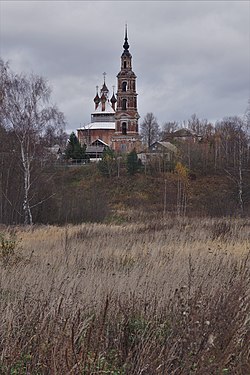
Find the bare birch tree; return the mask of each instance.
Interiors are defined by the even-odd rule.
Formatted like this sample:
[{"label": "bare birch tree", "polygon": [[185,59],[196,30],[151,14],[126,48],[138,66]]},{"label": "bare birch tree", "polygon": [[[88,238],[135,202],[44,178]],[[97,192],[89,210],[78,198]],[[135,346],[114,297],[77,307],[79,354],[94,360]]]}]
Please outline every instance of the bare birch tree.
[{"label": "bare birch tree", "polygon": [[165,122],[162,127],[162,131],[160,133],[160,137],[163,141],[164,140],[172,134],[170,133],[173,133],[179,129],[180,125],[177,121],[173,121],[171,122]]},{"label": "bare birch tree", "polygon": [[158,140],[160,132],[159,126],[156,118],[153,114],[153,113],[149,112],[151,113],[147,113],[140,127],[140,132],[142,136],[143,141],[149,148],[151,144]]},{"label": "bare birch tree", "polygon": [[219,132],[221,155],[222,161],[221,159],[222,166],[228,177],[233,181],[237,188],[237,192],[240,216],[242,216],[244,212],[244,193],[247,189],[246,185],[247,177],[249,173],[248,146],[249,142],[248,131],[248,123],[239,117],[236,116],[224,118],[221,122],[217,123],[217,132]]},{"label": "bare birch tree", "polygon": [[[62,127],[65,125],[63,113],[59,112],[56,106],[50,106],[49,102],[51,93],[51,89],[44,78],[33,74],[29,76],[22,74],[16,74],[10,70],[8,64],[0,60],[0,121],[5,127],[13,129],[19,145],[20,158],[22,166],[23,178],[23,189],[24,193],[22,207],[23,205],[24,224],[33,224],[32,211],[32,207],[30,193],[32,182],[32,166],[40,146],[40,138],[45,132],[47,127],[53,125],[53,126]],[[37,201],[35,205],[40,204]]]}]

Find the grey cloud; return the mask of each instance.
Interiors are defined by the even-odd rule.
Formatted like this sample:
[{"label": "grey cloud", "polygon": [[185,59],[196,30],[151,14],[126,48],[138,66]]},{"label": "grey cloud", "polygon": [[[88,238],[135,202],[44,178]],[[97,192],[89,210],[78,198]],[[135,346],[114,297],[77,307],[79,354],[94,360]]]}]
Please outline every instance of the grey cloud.
[{"label": "grey cloud", "polygon": [[120,59],[124,35],[124,23],[128,22],[130,50],[133,56],[133,68],[138,78],[138,101],[141,117],[152,110],[160,122],[185,119],[195,112],[202,118],[214,119],[231,114],[241,114],[245,109],[249,95],[249,22],[249,3],[242,1],[218,1],[214,2],[180,1],[176,2],[148,1],[98,1],[94,2],[62,1],[47,2],[19,1],[13,2],[1,1],[0,6],[0,37],[2,58],[11,60],[11,68],[27,72],[31,71],[46,76],[53,86],[53,98],[67,117],[69,129],[75,129],[81,124],[89,121],[95,93],[95,86],[101,84],[103,71],[108,72],[107,81],[110,91],[116,82],[116,76],[120,68]]}]

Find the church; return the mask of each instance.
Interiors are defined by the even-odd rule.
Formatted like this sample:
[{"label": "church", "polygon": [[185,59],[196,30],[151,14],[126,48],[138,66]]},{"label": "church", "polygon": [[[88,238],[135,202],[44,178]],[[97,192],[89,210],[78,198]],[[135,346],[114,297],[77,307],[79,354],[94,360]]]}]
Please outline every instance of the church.
[{"label": "church", "polygon": [[125,38],[123,46],[123,52],[121,56],[121,66],[120,71],[117,76],[117,92],[115,96],[114,91],[114,86],[112,97],[109,97],[109,92],[105,80],[106,73],[104,73],[104,80],[101,90],[96,86],[96,95],[94,99],[94,110],[91,116],[91,122],[87,125],[77,129],[77,133],[80,143],[89,146],[107,146],[119,153],[126,153],[133,150],[140,151],[141,147],[141,142],[138,130],[138,124],[139,116],[137,108],[136,76],[132,69],[132,56],[129,50],[129,46],[127,32],[127,26],[125,32]]}]

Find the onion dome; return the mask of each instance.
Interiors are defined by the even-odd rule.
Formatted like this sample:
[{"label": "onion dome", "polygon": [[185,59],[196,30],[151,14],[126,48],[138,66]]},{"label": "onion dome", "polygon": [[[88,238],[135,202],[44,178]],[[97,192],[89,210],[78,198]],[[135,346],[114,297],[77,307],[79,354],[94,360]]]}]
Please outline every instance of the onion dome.
[{"label": "onion dome", "polygon": [[118,101],[117,100],[115,97],[114,92],[113,94],[110,101],[113,105],[114,104]]},{"label": "onion dome", "polygon": [[101,91],[100,89],[100,93],[105,95],[107,98],[109,91],[107,87],[105,82],[104,81]]},{"label": "onion dome", "polygon": [[114,92],[113,94],[110,101],[113,109],[115,112],[115,106],[117,101],[115,97]]},{"label": "onion dome", "polygon": [[100,98],[98,94],[98,86],[96,86],[96,91],[97,89],[96,95],[93,101],[94,101],[94,103],[98,105],[100,101]]},{"label": "onion dome", "polygon": [[94,99],[94,102],[97,104],[99,104],[100,100],[100,98],[98,94],[97,93]]},{"label": "onion dome", "polygon": [[108,97],[109,91],[106,85],[105,81],[105,77],[107,73],[105,71],[103,74],[104,78],[104,82],[102,87],[100,91],[101,96],[103,93],[106,97],[107,99]]}]

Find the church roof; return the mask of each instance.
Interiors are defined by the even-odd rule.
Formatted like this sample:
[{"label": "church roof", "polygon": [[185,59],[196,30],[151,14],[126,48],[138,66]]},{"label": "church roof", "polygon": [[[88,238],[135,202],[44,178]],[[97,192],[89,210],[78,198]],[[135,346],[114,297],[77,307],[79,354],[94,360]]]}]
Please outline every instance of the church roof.
[{"label": "church roof", "polygon": [[94,123],[89,123],[89,124],[81,128],[77,129],[78,130],[86,130],[90,129],[95,130],[99,129],[102,130],[115,130],[115,122],[92,122]]},{"label": "church roof", "polygon": [[91,113],[94,114],[100,113],[103,114],[114,114],[115,112],[115,111],[111,105],[109,101],[106,101],[105,106],[105,111],[102,111],[102,103],[99,103],[99,104],[95,111]]}]

